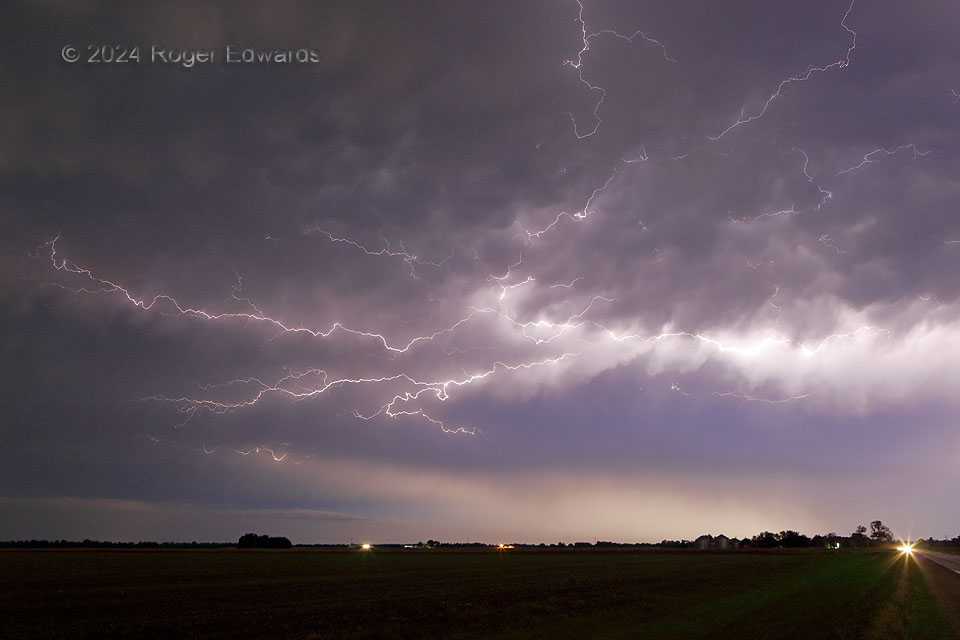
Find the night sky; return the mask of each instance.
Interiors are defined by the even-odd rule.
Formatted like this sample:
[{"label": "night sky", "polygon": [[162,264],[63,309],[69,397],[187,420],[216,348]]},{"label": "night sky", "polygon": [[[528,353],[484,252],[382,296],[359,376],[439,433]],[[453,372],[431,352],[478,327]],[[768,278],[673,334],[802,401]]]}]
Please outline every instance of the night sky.
[{"label": "night sky", "polygon": [[[879,518],[899,536],[952,537],[960,533],[956,494],[960,473],[960,213],[960,5],[953,1],[779,0],[424,2],[307,3],[268,3],[6,3],[0,25],[0,538],[233,540],[246,531],[289,536],[294,542],[662,540],[710,533],[744,537],[764,529],[843,534]],[[316,62],[226,62],[227,50],[313,54]],[[187,65],[153,58],[154,48],[213,51],[213,60]],[[140,61],[91,63],[89,45],[138,49]]]}]

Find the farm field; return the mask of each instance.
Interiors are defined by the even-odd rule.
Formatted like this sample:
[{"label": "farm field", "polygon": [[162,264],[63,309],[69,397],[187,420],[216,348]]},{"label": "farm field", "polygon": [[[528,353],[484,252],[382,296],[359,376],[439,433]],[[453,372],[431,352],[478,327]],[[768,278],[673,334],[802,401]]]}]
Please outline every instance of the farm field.
[{"label": "farm field", "polygon": [[917,562],[889,551],[755,551],[709,552],[618,549],[402,550],[376,549],[369,551],[307,549],[279,550],[0,550],[0,636],[5,638],[72,637],[514,638],[885,638],[936,639],[956,637],[926,588]]}]

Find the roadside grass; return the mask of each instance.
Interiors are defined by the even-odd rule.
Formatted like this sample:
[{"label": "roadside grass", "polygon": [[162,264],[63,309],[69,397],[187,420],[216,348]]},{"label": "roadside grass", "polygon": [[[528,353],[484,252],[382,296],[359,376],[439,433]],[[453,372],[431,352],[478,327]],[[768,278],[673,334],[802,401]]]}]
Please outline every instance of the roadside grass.
[{"label": "roadside grass", "polygon": [[909,617],[908,630],[909,638],[949,638],[954,637],[952,628],[941,612],[935,600],[925,586],[916,563],[911,563],[909,583],[907,616]]},{"label": "roadside grass", "polygon": [[954,636],[916,570],[892,551],[751,551],[713,552],[645,550],[513,550],[508,552],[445,550],[380,550],[365,553],[306,549],[289,551],[193,550],[14,550],[0,552],[0,615],[5,621],[2,637],[247,637],[416,638],[718,638],[761,639],[949,638]]}]

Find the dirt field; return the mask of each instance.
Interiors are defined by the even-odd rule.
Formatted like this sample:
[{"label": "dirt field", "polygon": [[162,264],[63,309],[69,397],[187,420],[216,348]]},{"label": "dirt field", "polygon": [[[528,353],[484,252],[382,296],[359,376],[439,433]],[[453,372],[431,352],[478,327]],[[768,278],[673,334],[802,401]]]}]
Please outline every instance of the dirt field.
[{"label": "dirt field", "polygon": [[497,638],[824,638],[880,638],[941,639],[955,636],[926,587],[917,565],[889,551],[839,552],[808,551],[716,552],[629,550],[526,550],[496,551],[414,550],[332,551],[304,549],[285,551],[224,550],[0,550],[0,638],[87,637]]}]

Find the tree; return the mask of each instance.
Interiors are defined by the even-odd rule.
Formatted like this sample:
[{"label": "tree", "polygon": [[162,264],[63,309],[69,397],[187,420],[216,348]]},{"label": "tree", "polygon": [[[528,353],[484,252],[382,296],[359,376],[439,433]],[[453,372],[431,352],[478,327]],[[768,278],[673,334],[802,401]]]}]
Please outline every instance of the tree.
[{"label": "tree", "polygon": [[765,531],[751,538],[754,546],[762,548],[772,548],[778,546],[779,541],[775,533]]},{"label": "tree", "polygon": [[890,529],[879,520],[871,521],[871,530],[870,537],[878,543],[890,542],[894,539]]},{"label": "tree", "polygon": [[241,536],[238,541],[238,548],[258,548],[289,549],[292,545],[290,540],[285,537],[273,537],[266,535],[258,535],[254,533],[248,533]]},{"label": "tree", "polygon": [[854,547],[866,547],[869,543],[869,539],[866,535],[867,530],[865,526],[859,525],[851,535],[850,538],[850,544]]},{"label": "tree", "polygon": [[790,548],[798,548],[809,547],[811,543],[809,537],[792,530],[787,530],[785,531],[781,531],[777,536],[779,542],[782,546]]}]

